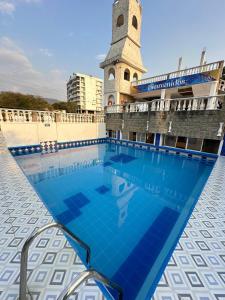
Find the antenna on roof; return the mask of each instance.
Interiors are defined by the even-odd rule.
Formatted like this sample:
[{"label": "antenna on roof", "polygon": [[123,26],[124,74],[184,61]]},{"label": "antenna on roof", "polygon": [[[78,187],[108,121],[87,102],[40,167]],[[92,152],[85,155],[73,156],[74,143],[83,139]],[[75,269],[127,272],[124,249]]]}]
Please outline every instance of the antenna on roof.
[{"label": "antenna on roof", "polygon": [[200,64],[201,66],[205,64],[206,60],[206,47],[204,47],[201,54]]},{"label": "antenna on roof", "polygon": [[178,63],[178,71],[180,71],[182,67],[182,65],[183,57],[180,57]]}]

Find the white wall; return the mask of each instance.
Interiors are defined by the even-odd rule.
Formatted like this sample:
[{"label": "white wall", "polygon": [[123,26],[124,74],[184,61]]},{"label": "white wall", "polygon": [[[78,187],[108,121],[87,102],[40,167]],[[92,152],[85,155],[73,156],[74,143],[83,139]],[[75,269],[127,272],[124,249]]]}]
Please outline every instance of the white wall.
[{"label": "white wall", "polygon": [[105,123],[50,123],[47,128],[44,123],[36,122],[34,123],[0,122],[0,126],[6,141],[8,147],[25,146],[32,145],[36,145],[43,141],[55,141],[62,142],[91,139],[102,138],[106,137],[106,128]]}]

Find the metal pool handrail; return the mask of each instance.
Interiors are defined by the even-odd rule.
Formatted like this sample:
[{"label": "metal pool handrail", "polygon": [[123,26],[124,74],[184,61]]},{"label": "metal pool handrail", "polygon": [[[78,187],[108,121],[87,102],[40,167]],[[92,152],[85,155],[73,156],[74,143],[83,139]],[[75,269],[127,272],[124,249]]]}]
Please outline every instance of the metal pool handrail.
[{"label": "metal pool handrail", "polygon": [[27,272],[28,252],[29,248],[33,241],[42,233],[48,229],[53,228],[57,228],[61,230],[63,232],[70,238],[86,250],[87,254],[86,255],[86,261],[89,266],[91,253],[90,247],[81,240],[61,224],[54,222],[53,223],[46,225],[41,228],[40,228],[34,233],[26,240],[21,252],[20,274],[20,285],[19,296],[19,300],[25,300],[26,298],[27,286]]},{"label": "metal pool handrail", "polygon": [[81,284],[85,282],[89,279],[93,279],[113,289],[117,290],[118,294],[118,299],[121,300],[123,299],[123,292],[120,286],[115,283],[112,282],[104,276],[93,269],[91,269],[83,272],[78,275],[60,295],[58,299],[59,300],[65,300],[69,298],[73,293]]}]

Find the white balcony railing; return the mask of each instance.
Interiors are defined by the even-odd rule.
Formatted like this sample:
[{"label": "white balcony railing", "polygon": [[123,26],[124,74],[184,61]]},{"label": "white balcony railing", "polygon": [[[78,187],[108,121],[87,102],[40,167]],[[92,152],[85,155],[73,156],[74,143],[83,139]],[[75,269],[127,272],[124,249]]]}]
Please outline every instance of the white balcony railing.
[{"label": "white balcony railing", "polygon": [[140,86],[138,85],[148,84],[156,82],[165,80],[172,79],[185,76],[207,72],[215,70],[220,69],[224,62],[223,61],[220,61],[216,62],[191,68],[177,71],[148,78],[145,79],[132,82],[132,86]]},{"label": "white balcony railing", "polygon": [[219,89],[221,91],[225,92],[225,80],[220,80]]},{"label": "white balcony railing", "polygon": [[0,108],[0,122],[7,122],[30,123],[32,122],[51,123],[59,122],[64,123],[103,123],[104,121],[104,114],[100,112],[98,113],[91,114],[71,113],[60,112],[38,111],[24,110],[14,109]]},{"label": "white balcony railing", "polygon": [[192,111],[215,110],[220,110],[223,106],[225,102],[225,95],[218,95],[220,96],[204,97],[185,98],[173,99],[159,99],[148,102],[141,102],[131,103],[124,105],[118,105],[110,106],[106,108],[106,113],[110,114],[115,113],[127,113],[155,111],[157,112],[174,111]]}]

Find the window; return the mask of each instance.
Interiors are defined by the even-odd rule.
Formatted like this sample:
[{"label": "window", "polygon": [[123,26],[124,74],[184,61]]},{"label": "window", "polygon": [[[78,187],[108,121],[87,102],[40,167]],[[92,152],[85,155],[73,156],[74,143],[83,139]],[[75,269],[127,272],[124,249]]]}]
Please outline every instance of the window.
[{"label": "window", "polygon": [[124,15],[120,15],[117,20],[117,27],[121,27],[124,23]]},{"label": "window", "polygon": [[134,81],[138,81],[138,74],[136,73],[134,73],[133,78]]},{"label": "window", "polygon": [[187,138],[186,137],[182,137],[178,136],[176,144],[176,148],[186,149]]},{"label": "window", "polygon": [[187,149],[199,151],[201,151],[202,145],[202,139],[194,138],[188,138],[188,144]]},{"label": "window", "polygon": [[129,135],[129,140],[132,141],[137,141],[137,133],[135,132],[130,132]]},{"label": "window", "polygon": [[110,95],[108,99],[108,106],[111,106],[115,104],[115,99],[113,95]]},{"label": "window", "polygon": [[108,130],[108,137],[111,138],[116,138],[116,131],[112,130]]},{"label": "window", "polygon": [[153,144],[154,144],[155,134],[153,133],[147,133],[146,136],[146,143]]},{"label": "window", "polygon": [[124,73],[124,80],[129,81],[130,81],[130,72],[127,68]]},{"label": "window", "polygon": [[171,136],[165,135],[163,143],[163,145],[171,147],[175,147],[176,139],[176,137],[175,136]]},{"label": "window", "polygon": [[137,17],[135,16],[133,16],[132,20],[132,24],[135,29],[138,29],[138,24]]},{"label": "window", "polygon": [[108,80],[111,80],[109,81],[114,80],[115,80],[115,71],[112,67],[109,71],[108,76]]},{"label": "window", "polygon": [[211,153],[218,154],[219,147],[220,143],[220,141],[218,140],[205,139],[203,143],[202,151],[205,152]]}]

